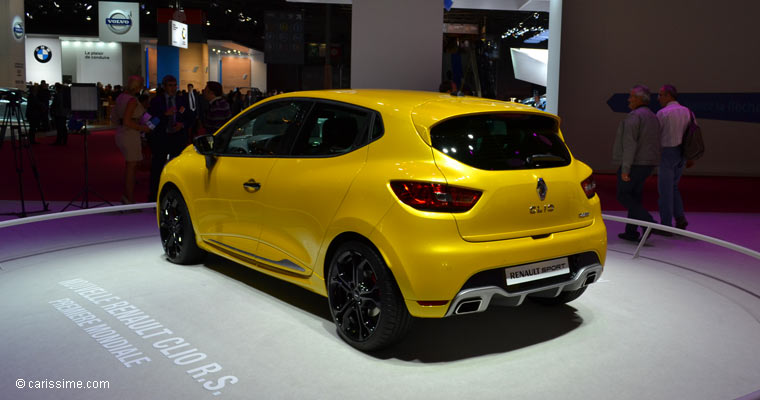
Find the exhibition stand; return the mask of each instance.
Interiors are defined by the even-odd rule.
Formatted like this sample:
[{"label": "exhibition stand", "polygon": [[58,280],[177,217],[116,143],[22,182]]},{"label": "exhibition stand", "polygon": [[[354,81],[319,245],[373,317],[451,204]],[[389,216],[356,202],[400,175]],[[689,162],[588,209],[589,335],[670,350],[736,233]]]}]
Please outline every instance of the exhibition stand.
[{"label": "exhibition stand", "polygon": [[[158,236],[153,202],[37,216],[0,222],[0,299],[6,307],[0,308],[3,368],[0,390],[3,397],[45,399],[132,398],[368,398],[491,398],[636,399],[722,399],[755,398],[760,392],[760,329],[760,262],[757,256],[758,238],[742,235],[737,226],[757,226],[759,215],[690,213],[690,231],[673,238],[650,237],[635,258],[636,245],[616,239],[626,218],[606,214],[609,245],[604,275],[581,298],[563,307],[549,308],[529,303],[517,308],[493,308],[483,313],[438,320],[416,320],[409,336],[400,345],[377,354],[363,354],[346,345],[336,334],[325,298],[218,257],[210,256],[202,265],[182,266],[166,262]],[[80,380],[100,385],[91,389],[29,389],[43,378],[50,381]],[[693,231],[710,232],[749,251],[731,251]],[[119,211],[143,209],[139,214]]]}]

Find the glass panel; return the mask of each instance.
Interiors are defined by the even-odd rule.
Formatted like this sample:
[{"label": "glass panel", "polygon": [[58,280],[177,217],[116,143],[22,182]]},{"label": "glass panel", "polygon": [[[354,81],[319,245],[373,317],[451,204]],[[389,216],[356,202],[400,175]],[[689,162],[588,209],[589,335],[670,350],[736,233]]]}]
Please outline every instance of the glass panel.
[{"label": "glass panel", "polygon": [[557,134],[559,126],[554,119],[544,116],[528,114],[489,114],[465,116],[447,120],[431,128],[431,140],[434,148],[463,163],[476,168],[486,170],[504,170],[527,169],[556,167],[568,165],[572,159],[564,143]]},{"label": "glass panel", "polygon": [[311,102],[303,101],[281,101],[255,109],[237,118],[222,132],[216,135],[215,150],[218,154],[227,155],[287,155],[290,142],[289,138],[297,133]]},{"label": "glass panel", "polygon": [[371,115],[369,111],[327,103],[317,105],[302,133],[297,140],[294,146],[293,155],[318,156],[328,156],[344,154],[362,146],[366,140],[366,133]]}]

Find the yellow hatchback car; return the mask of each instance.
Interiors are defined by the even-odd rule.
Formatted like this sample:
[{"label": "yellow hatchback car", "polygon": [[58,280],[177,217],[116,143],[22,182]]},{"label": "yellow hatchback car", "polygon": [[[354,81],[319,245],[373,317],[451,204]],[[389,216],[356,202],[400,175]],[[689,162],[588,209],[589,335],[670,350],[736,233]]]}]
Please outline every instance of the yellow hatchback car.
[{"label": "yellow hatchback car", "polygon": [[179,264],[198,263],[207,251],[326,296],[339,335],[349,344],[363,351],[377,350],[401,340],[414,317],[438,318],[484,311],[491,303],[518,307],[527,297],[546,304],[561,304],[577,299],[601,275],[606,254],[606,232],[589,167],[572,157],[559,130],[559,117],[516,103],[428,92],[381,90],[338,90],[288,93],[266,99],[245,110],[212,135],[202,136],[163,169],[158,207],[160,235],[168,260]]}]

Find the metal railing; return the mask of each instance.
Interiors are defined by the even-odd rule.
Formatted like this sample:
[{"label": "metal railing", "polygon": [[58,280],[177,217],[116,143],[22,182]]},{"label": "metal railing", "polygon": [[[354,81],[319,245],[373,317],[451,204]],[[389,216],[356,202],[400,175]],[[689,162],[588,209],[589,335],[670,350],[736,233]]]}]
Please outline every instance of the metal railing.
[{"label": "metal railing", "polygon": [[[654,223],[606,214],[602,214],[603,219],[612,221],[637,225],[646,227],[645,231],[632,257],[637,258],[641,249],[651,233],[652,229],[656,229],[687,237],[693,238],[736,251],[755,258],[760,259],[760,252],[729,242],[709,236],[663,225]],[[135,204],[87,209],[27,217],[4,221],[0,222],[0,228],[2,228],[24,224],[78,216],[153,208],[156,208],[156,203],[140,203]]]},{"label": "metal railing", "polygon": [[74,211],[61,212],[27,217],[4,221],[0,221],[0,228],[1,228],[37,222],[72,217],[76,216],[96,214],[117,212],[134,210],[152,208],[156,208],[156,203],[137,203],[127,205],[103,207],[78,210]]},{"label": "metal railing", "polygon": [[755,258],[760,259],[760,252],[729,242],[709,236],[663,225],[662,224],[649,222],[610,215],[602,214],[603,219],[613,221],[632,224],[647,227],[638,244],[632,258],[637,258],[640,251],[653,229],[664,231],[679,235],[696,239],[733,250]]}]

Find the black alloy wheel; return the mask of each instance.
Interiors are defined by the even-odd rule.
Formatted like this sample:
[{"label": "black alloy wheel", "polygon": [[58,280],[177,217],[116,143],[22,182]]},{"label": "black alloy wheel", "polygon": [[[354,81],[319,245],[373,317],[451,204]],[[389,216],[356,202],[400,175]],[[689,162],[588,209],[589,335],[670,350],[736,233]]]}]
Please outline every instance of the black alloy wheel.
[{"label": "black alloy wheel", "polygon": [[161,197],[160,203],[159,224],[159,228],[162,245],[168,260],[174,263],[181,264],[194,264],[200,262],[205,254],[203,250],[198,247],[195,241],[195,235],[186,204],[180,192],[176,189],[172,188],[167,190]]},{"label": "black alloy wheel", "polygon": [[390,272],[382,259],[373,248],[361,242],[351,241],[341,245],[333,255],[330,265],[327,285],[330,310],[340,336],[353,347],[363,351],[374,351],[393,344],[403,338],[409,329],[412,318],[409,314],[400,292]]}]

